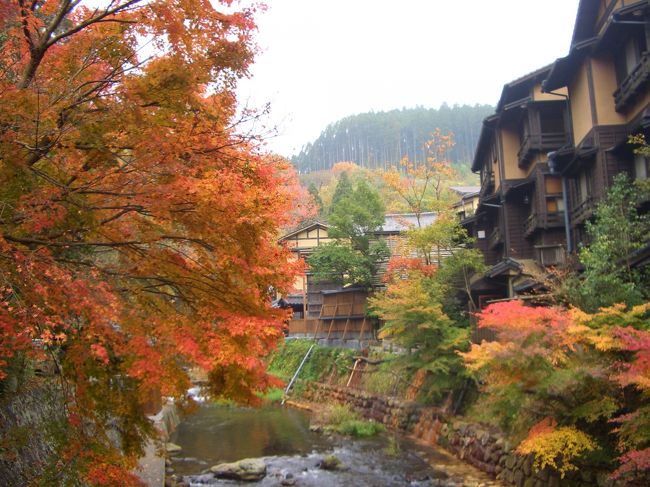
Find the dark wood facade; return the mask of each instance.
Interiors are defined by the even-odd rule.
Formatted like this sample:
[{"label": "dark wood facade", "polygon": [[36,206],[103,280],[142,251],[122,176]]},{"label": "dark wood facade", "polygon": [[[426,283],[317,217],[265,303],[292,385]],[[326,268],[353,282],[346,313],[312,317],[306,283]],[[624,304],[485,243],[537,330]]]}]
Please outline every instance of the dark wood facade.
[{"label": "dark wood facade", "polygon": [[312,338],[320,344],[326,346],[340,346],[352,348],[362,348],[366,347],[375,340],[378,323],[376,319],[368,316],[366,310],[369,293],[365,288],[351,288],[325,289],[314,291],[313,298],[317,298],[319,311],[317,317],[311,317],[307,319],[297,319],[289,321],[289,335]]},{"label": "dark wood facade", "polygon": [[542,87],[547,93],[557,89],[566,89],[570,98],[573,116],[571,127],[573,136],[569,144],[553,158],[554,171],[566,181],[569,224],[567,239],[569,249],[574,251],[586,243],[585,224],[593,215],[597,204],[602,200],[616,175],[625,172],[633,179],[648,179],[647,161],[641,161],[642,173],[637,170],[639,163],[627,139],[632,133],[650,135],[650,67],[648,47],[650,43],[650,6],[647,1],[593,0],[581,0],[569,55],[556,61]]},{"label": "dark wood facade", "polygon": [[[650,1],[581,0],[569,54],[553,64],[505,85],[495,114],[485,119],[472,168],[481,175],[480,199],[476,214],[462,222],[483,253],[489,269],[484,276],[475,276],[474,288],[478,303],[528,292],[535,287],[534,280],[550,266],[565,265],[568,255],[586,243],[585,223],[592,218],[597,204],[603,199],[617,174],[624,172],[637,179],[650,178],[650,165],[646,159],[640,160],[627,141],[630,134],[650,134]],[[637,261],[646,266],[649,259],[642,254]]]},{"label": "dark wood facade", "polygon": [[512,82],[505,86],[495,114],[485,120],[472,168],[481,174],[481,186],[477,211],[473,217],[463,220],[463,224],[475,241],[475,246],[482,251],[489,269],[485,276],[477,276],[472,287],[477,303],[485,304],[490,300],[507,298],[529,281],[532,275],[543,271],[545,266],[562,264],[564,260],[564,204],[560,178],[550,173],[547,153],[560,149],[570,139],[568,107],[565,96],[544,95],[541,91],[541,83],[551,70],[548,66]]}]

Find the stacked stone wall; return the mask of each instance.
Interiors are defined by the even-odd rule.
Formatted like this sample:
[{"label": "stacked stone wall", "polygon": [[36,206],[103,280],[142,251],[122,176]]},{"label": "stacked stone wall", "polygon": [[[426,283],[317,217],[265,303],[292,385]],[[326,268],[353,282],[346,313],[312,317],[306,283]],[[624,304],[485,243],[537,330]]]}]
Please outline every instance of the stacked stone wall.
[{"label": "stacked stone wall", "polygon": [[427,407],[411,402],[372,394],[356,389],[317,383],[305,384],[303,398],[313,402],[322,404],[335,402],[349,404],[352,409],[365,418],[380,422],[390,429],[409,435],[431,446],[441,446],[462,460],[491,475],[506,485],[514,485],[518,487],[621,487],[625,484],[611,480],[607,472],[582,469],[576,472],[570,472],[565,478],[561,478],[556,472],[548,468],[538,471],[534,469],[532,456],[522,456],[515,453],[513,446],[498,429],[488,426],[452,419],[440,409]]}]

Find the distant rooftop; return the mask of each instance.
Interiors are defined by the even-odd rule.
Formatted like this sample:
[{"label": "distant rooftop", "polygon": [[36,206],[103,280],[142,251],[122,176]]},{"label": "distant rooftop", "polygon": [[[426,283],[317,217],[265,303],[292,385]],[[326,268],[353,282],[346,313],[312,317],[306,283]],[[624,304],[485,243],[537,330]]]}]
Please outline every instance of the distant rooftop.
[{"label": "distant rooftop", "polygon": [[[385,217],[384,223],[380,232],[387,233],[399,233],[418,226],[417,219],[415,213],[400,213],[396,214],[386,214]],[[420,215],[420,224],[423,228],[429,226],[435,222],[437,215],[435,212],[425,212]]]},{"label": "distant rooftop", "polygon": [[463,196],[470,194],[478,193],[480,190],[480,186],[451,186],[450,189],[454,191],[460,195]]}]

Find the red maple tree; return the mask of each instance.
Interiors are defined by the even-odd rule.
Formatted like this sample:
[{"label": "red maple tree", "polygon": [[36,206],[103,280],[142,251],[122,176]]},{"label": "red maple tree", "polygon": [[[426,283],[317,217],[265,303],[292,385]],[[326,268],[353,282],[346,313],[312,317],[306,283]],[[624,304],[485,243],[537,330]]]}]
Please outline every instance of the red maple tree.
[{"label": "red maple tree", "polygon": [[[234,89],[239,78],[246,75],[254,54],[254,10],[235,8],[232,1],[184,0],[114,0],[87,5],[71,0],[14,0],[0,6],[0,104],[0,379],[5,378],[18,356],[52,360],[63,387],[67,428],[56,467],[62,472],[80,472],[91,485],[127,485],[127,473],[150,429],[141,408],[153,392],[180,397],[188,384],[186,367],[197,364],[208,372],[212,394],[254,402],[254,392],[270,384],[262,361],[281,333],[285,313],[270,307],[269,290],[290,288],[298,268],[288,260],[288,251],[276,243],[279,226],[287,223],[294,203],[296,179],[287,161],[262,153],[257,138],[239,133],[237,124],[252,113],[238,113]],[[121,431],[122,451],[117,453],[109,438],[109,429]]]}]

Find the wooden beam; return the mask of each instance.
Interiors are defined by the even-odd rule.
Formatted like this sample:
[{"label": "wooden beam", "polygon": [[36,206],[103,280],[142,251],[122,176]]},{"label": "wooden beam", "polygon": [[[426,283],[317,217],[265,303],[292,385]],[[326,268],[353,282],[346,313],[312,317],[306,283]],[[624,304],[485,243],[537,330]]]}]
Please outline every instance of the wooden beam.
[{"label": "wooden beam", "polygon": [[345,338],[347,331],[350,319],[349,316],[346,320],[346,323],[345,323],[343,335],[341,340],[342,342],[346,339]]},{"label": "wooden beam", "polygon": [[363,334],[365,327],[366,321],[366,317],[364,316],[362,323],[362,325],[359,336],[359,346],[361,349],[361,342],[363,335]]},{"label": "wooden beam", "polygon": [[333,318],[330,323],[330,325],[328,331],[327,338],[325,339],[329,340],[330,338],[331,333],[333,326],[335,320]]},{"label": "wooden beam", "polygon": [[[329,340],[335,319],[333,317],[331,320],[330,326],[328,331],[327,340]],[[333,316],[335,317],[337,316],[338,308],[338,304],[336,304]]]}]

